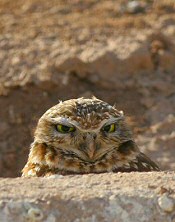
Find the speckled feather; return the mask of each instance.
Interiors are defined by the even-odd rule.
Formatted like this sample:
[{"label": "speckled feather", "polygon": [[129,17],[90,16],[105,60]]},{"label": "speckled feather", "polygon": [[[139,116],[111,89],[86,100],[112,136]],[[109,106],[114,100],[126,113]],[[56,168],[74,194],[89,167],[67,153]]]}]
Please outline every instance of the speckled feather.
[{"label": "speckled feather", "polygon": [[[31,147],[28,160],[22,172],[22,176],[26,177],[31,176],[48,176],[54,174],[60,174],[64,175],[69,174],[97,173],[112,172],[151,171],[158,171],[159,167],[145,155],[140,152],[134,141],[131,131],[125,121],[123,113],[107,103],[94,97],[91,99],[86,99],[82,98],[69,100],[62,102],[51,108],[40,118],[36,129],[34,141],[31,145]],[[55,127],[58,124],[75,127],[76,131],[65,134],[58,132]],[[116,130],[112,133],[105,133],[103,129],[105,125],[109,125],[110,124],[115,124]]]}]

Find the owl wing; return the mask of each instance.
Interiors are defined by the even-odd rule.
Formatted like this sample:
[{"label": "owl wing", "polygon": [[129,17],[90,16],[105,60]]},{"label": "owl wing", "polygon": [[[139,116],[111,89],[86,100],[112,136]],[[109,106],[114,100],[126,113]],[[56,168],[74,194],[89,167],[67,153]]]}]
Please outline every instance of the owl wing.
[{"label": "owl wing", "polygon": [[156,163],[152,161],[149,157],[147,157],[144,153],[140,152],[136,159],[137,161],[138,171],[144,172],[149,171],[160,171],[160,169]]},{"label": "owl wing", "polygon": [[144,154],[140,152],[135,159],[131,161],[126,164],[125,164],[121,167],[115,169],[113,172],[131,172],[135,171],[140,172],[159,171],[160,171],[160,169],[155,162],[154,162]]},{"label": "owl wing", "polygon": [[123,166],[115,168],[113,172],[128,172],[137,171],[141,172],[156,171],[160,171],[159,167],[149,158],[143,153],[139,151],[139,149],[134,141],[130,140],[123,143],[119,146],[118,151],[126,160],[127,158],[127,156],[133,155],[135,152],[135,158],[132,159],[132,160],[128,158],[128,162],[123,164]]}]

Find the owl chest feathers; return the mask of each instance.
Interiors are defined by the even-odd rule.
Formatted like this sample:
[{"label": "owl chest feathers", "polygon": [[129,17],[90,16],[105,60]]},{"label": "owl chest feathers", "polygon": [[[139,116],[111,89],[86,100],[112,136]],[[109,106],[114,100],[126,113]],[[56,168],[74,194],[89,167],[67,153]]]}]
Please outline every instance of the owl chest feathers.
[{"label": "owl chest feathers", "polygon": [[39,170],[43,170],[43,166],[49,170],[53,170],[58,173],[62,174],[63,171],[65,173],[63,174],[77,173],[81,174],[86,173],[99,173],[116,171],[119,169],[127,170],[132,166],[135,171],[138,171],[137,162],[138,162],[137,157],[138,153],[137,149],[132,141],[125,144],[123,144],[118,149],[114,149],[107,153],[103,155],[98,159],[94,161],[93,160],[89,161],[84,160],[79,157],[73,153],[65,151],[61,149],[54,150],[56,149],[45,144],[40,144],[36,143],[32,145],[32,147],[29,158],[29,162],[37,165],[36,170],[39,172],[34,172],[40,174]]}]

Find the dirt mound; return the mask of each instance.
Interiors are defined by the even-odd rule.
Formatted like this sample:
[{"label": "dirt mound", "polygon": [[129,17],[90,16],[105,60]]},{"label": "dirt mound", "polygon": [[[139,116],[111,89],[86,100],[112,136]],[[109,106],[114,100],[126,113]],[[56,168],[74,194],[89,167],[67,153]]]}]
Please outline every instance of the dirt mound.
[{"label": "dirt mound", "polygon": [[67,176],[56,176],[49,178],[17,178],[13,179],[9,178],[0,179],[0,221],[10,222],[39,221],[48,222],[57,221],[64,222],[68,221],[83,222],[93,221],[100,222],[112,221],[131,222],[137,221],[142,222],[148,221],[153,222],[157,222],[174,221],[175,215],[175,182],[174,184],[175,176],[174,172],[156,172],[142,173],[134,172],[129,174],[127,173],[121,173],[95,174]]}]

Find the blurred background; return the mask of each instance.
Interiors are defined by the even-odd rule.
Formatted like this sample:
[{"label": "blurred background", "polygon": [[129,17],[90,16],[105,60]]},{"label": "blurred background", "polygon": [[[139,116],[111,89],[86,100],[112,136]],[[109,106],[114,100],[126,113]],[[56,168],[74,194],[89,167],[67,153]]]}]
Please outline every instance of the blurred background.
[{"label": "blurred background", "polygon": [[49,108],[59,101],[82,96],[87,97],[94,95],[99,98],[117,106],[119,110],[123,110],[131,127],[134,131],[135,139],[141,149],[160,165],[163,170],[173,170],[175,166],[175,34],[175,0],[145,0],[141,1],[117,0],[54,0],[50,1],[42,0],[0,0],[0,177],[13,177],[20,176],[20,172],[26,162],[38,118]]}]

